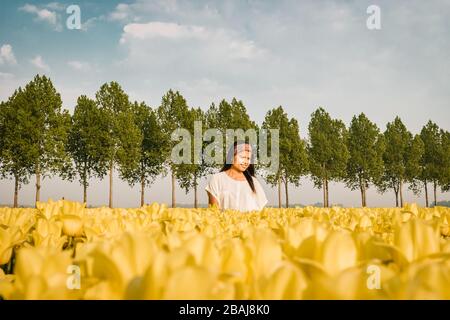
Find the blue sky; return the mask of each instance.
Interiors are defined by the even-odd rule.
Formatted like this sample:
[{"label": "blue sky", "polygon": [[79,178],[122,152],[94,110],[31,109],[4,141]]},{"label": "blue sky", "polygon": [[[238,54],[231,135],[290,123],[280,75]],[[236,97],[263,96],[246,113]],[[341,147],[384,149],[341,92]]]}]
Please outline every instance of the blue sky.
[{"label": "blue sky", "polygon": [[[383,130],[387,122],[399,115],[410,130],[416,134],[430,118],[444,129],[449,130],[450,100],[450,0],[422,1],[418,0],[402,1],[195,1],[168,0],[146,1],[19,1],[5,0],[0,5],[0,100],[6,100],[18,86],[23,86],[38,73],[49,75],[63,98],[64,107],[72,111],[77,97],[83,93],[93,97],[102,83],[114,80],[120,83],[133,100],[143,100],[153,107],[159,106],[162,95],[170,88],[180,90],[190,106],[206,108],[213,102],[234,97],[242,99],[253,119],[260,124],[267,110],[281,104],[291,117],[297,118],[301,127],[301,134],[305,137],[310,114],[319,106],[324,106],[332,116],[349,123],[353,115],[363,112]],[[45,179],[42,191],[42,198],[67,196],[80,201],[82,191],[79,184],[63,182],[58,179]],[[313,203],[321,200],[321,193],[306,179],[300,188],[291,188],[290,198],[292,202]],[[139,190],[116,180],[115,205],[132,206],[139,202]],[[360,204],[358,191],[352,192],[335,183],[331,188],[331,201],[355,206]],[[147,201],[169,202],[169,178],[157,179],[158,186],[147,188]],[[107,181],[91,180],[90,204],[107,203]],[[81,10],[82,30],[68,30],[65,25],[68,15],[65,11],[70,4],[78,4]],[[381,11],[381,30],[369,30],[366,26],[367,6],[377,4]],[[393,203],[393,194],[377,195],[373,189],[369,193],[369,205],[389,206]],[[3,179],[0,183],[0,203],[12,202],[13,183]],[[34,195],[33,182],[21,189],[21,203],[32,203]],[[178,202],[192,202],[193,195],[177,189]],[[270,203],[276,202],[276,190],[264,185]],[[423,202],[423,198],[407,193],[407,200]],[[448,192],[439,198],[450,198]],[[206,193],[199,200],[206,202]]]}]

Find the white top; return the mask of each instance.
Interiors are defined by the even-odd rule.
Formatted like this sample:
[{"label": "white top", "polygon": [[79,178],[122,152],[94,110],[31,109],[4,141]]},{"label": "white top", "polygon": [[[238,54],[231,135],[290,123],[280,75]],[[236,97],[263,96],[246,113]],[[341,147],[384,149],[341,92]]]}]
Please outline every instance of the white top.
[{"label": "white top", "polygon": [[232,178],[224,171],[212,175],[205,189],[207,191],[211,193],[217,200],[219,204],[219,208],[223,210],[232,209],[242,211],[262,210],[268,201],[264,192],[257,178],[253,177],[256,194],[254,194],[247,180],[240,181]]}]

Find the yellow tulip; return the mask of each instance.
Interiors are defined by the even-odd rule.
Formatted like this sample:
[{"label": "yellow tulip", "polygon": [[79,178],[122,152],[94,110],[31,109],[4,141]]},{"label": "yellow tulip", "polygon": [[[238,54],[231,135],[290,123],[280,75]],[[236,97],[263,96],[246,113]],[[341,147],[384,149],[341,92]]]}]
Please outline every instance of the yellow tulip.
[{"label": "yellow tulip", "polygon": [[278,267],[282,261],[282,252],[280,244],[273,231],[261,229],[263,230],[254,230],[250,237],[245,241],[247,249],[249,251],[251,258],[250,269],[255,279],[262,277],[269,277]]},{"label": "yellow tulip", "polygon": [[439,231],[436,226],[434,226],[424,221],[418,219],[414,219],[396,228],[394,244],[403,255],[407,261],[411,262],[416,260],[438,252],[440,251],[440,236]]},{"label": "yellow tulip", "polygon": [[247,251],[244,245],[240,239],[231,239],[226,241],[224,245],[221,249],[221,273],[235,279],[236,282],[245,282],[248,278],[248,265],[249,259]]},{"label": "yellow tulip", "polygon": [[413,216],[417,217],[419,214],[419,208],[416,203],[405,203],[403,207],[402,212],[410,212]]},{"label": "yellow tulip", "polygon": [[213,272],[218,272],[220,269],[220,256],[218,251],[212,240],[200,234],[195,234],[186,240],[185,239],[183,247],[190,253],[194,256],[197,265],[210,269]]},{"label": "yellow tulip", "polygon": [[195,300],[200,299],[231,299],[234,294],[233,288],[230,284],[222,283],[210,272],[207,269],[199,267],[184,267],[171,274],[167,282],[166,287],[164,290],[163,299],[171,299],[175,300],[186,299],[191,299]]},{"label": "yellow tulip", "polygon": [[284,299],[282,300],[291,299],[303,299],[303,293],[308,285],[308,280],[306,276],[300,268],[291,263],[285,262],[277,268],[274,272],[268,279],[262,278],[255,282],[253,292],[249,299],[273,299],[277,300]]},{"label": "yellow tulip", "polygon": [[63,233],[71,237],[78,237],[82,236],[83,232],[83,222],[81,218],[79,216],[75,215],[63,215],[61,219],[62,219],[63,225],[62,229]]},{"label": "yellow tulip", "polygon": [[[109,283],[109,287],[114,289],[110,299],[123,298],[128,283],[134,278],[139,276],[143,276],[150,264],[152,258],[156,252],[156,248],[154,244],[148,236],[144,234],[140,234],[132,235],[126,232],[122,237],[118,238],[116,242],[112,242],[105,246],[98,245],[85,257],[86,263],[91,266],[88,270],[92,270],[92,274],[87,275]],[[96,290],[92,289],[89,294]],[[100,286],[105,286],[99,283]]]},{"label": "yellow tulip", "polygon": [[0,268],[0,300],[3,299],[10,299],[11,296],[14,290],[14,286],[13,283],[14,279],[14,275],[5,275],[4,271]]},{"label": "yellow tulip", "polygon": [[375,262],[366,264],[361,266],[349,268],[333,276],[319,278],[318,280],[313,282],[304,293],[306,299],[342,299],[346,300],[361,299],[384,299],[388,298],[386,283],[396,276],[395,271]]},{"label": "yellow tulip", "polygon": [[365,230],[372,227],[372,222],[369,216],[367,215],[363,215],[360,219],[359,223],[359,227],[364,230]]},{"label": "yellow tulip", "polygon": [[448,265],[441,261],[426,261],[412,264],[401,274],[397,277],[393,277],[386,285],[389,293],[389,297],[393,299],[450,299],[450,269]]},{"label": "yellow tulip", "polygon": [[61,252],[57,249],[53,248],[21,248],[18,253],[15,271],[14,291],[11,296],[14,299],[63,299],[76,298],[79,294],[79,290],[73,290],[68,287],[67,283],[69,275],[67,271],[72,262],[70,258],[70,252]]},{"label": "yellow tulip", "polygon": [[6,264],[11,260],[12,253],[14,246],[22,242],[23,240],[23,236],[19,228],[20,227],[12,227],[5,229],[0,225],[0,265]]},{"label": "yellow tulip", "polygon": [[331,275],[335,275],[346,269],[356,265],[358,255],[356,245],[353,238],[348,232],[342,231],[332,231],[324,241],[320,251],[321,255],[320,260],[326,271]]}]

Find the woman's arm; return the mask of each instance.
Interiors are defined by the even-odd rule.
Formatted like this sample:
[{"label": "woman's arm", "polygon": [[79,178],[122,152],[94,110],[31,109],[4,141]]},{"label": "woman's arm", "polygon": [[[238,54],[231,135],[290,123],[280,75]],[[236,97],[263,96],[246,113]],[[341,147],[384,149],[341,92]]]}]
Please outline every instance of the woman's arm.
[{"label": "woman's arm", "polygon": [[219,204],[216,198],[208,191],[207,190],[208,197],[208,201],[209,205],[212,205],[217,204],[218,207],[219,205]]}]

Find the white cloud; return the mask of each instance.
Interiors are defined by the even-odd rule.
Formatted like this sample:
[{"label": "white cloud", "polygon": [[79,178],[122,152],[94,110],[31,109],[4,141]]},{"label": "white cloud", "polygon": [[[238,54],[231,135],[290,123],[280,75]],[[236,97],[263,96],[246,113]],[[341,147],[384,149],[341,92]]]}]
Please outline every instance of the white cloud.
[{"label": "white cloud", "polygon": [[[200,54],[204,55],[204,58],[210,59],[224,63],[228,60],[243,59],[254,59],[261,58],[266,53],[264,49],[257,47],[253,41],[245,39],[230,30],[221,29],[209,30],[202,26],[188,25],[182,25],[174,23],[160,22],[151,22],[147,23],[133,23],[125,25],[123,31],[120,41],[121,45],[128,45],[131,51],[143,50],[144,52],[152,49],[151,40],[180,40],[178,48],[192,52],[196,51]],[[185,40],[198,40],[198,42],[190,43],[186,43]],[[171,42],[167,45],[178,47]],[[158,42],[163,47],[164,43]]]},{"label": "white cloud", "polygon": [[115,10],[108,15],[108,19],[112,21],[121,21],[126,20],[130,17],[132,13],[129,5],[121,3],[116,6]]},{"label": "white cloud", "polygon": [[65,10],[66,7],[62,4],[57,2],[52,2],[47,4],[46,3],[45,7],[52,10],[61,11]]},{"label": "white cloud", "polygon": [[91,28],[95,25],[96,21],[104,19],[104,16],[99,16],[101,17],[94,17],[90,18],[83,22],[82,20],[81,30],[83,31],[86,31]]},{"label": "white cloud", "polygon": [[[36,15],[35,20],[45,22],[49,24],[57,31],[62,31],[62,25],[60,21],[61,20],[58,14],[54,11],[52,11],[46,8],[40,8],[34,5],[29,4],[25,4],[25,5],[19,8],[19,10]],[[50,7],[55,7],[55,5],[50,4]]]},{"label": "white cloud", "polygon": [[46,64],[40,55],[37,55],[36,57],[30,60],[30,61],[35,67],[44,71],[50,71],[50,67]]},{"label": "white cloud", "polygon": [[186,38],[196,38],[205,40],[211,35],[205,28],[197,26],[185,26],[174,23],[153,22],[143,24],[141,23],[137,23],[127,24],[124,28],[124,33],[121,39],[121,43],[126,42],[127,37],[138,39],[148,39],[160,37],[161,38],[177,39]]},{"label": "white cloud", "polygon": [[83,71],[83,72],[91,70],[91,68],[90,64],[86,62],[76,61],[69,61],[67,64],[72,68],[75,70],[79,71]]},{"label": "white cloud", "polygon": [[[216,8],[215,8],[217,4],[212,4],[208,2],[199,1],[171,0],[154,0],[150,1],[146,0],[138,0],[126,4],[122,3],[117,5],[113,12],[108,14],[108,19],[112,21],[117,21],[123,23],[138,22],[145,21],[149,16],[161,18],[168,21],[170,20],[180,22],[184,24],[193,24],[202,21],[202,23],[212,23],[216,25],[216,21],[221,19],[220,15]],[[222,6],[228,7],[231,6],[227,0],[227,4]]]},{"label": "white cloud", "polygon": [[12,46],[8,44],[5,44],[0,47],[0,65],[6,63],[12,64],[16,64],[17,62],[14,55],[13,51]]}]

